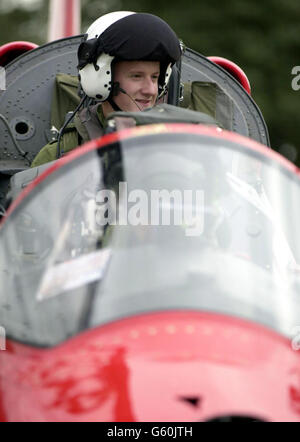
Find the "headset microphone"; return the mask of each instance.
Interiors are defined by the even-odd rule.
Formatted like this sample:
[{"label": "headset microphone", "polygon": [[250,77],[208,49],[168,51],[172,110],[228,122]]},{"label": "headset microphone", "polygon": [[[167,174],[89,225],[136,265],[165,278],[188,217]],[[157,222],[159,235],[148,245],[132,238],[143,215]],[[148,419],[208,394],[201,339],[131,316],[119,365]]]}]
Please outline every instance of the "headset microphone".
[{"label": "headset microphone", "polygon": [[140,110],[138,111],[142,111],[142,110],[138,105],[134,99],[122,88],[120,87],[120,83],[118,82],[114,82],[113,87],[112,95],[115,96],[117,96],[120,92],[128,96],[137,107]]}]

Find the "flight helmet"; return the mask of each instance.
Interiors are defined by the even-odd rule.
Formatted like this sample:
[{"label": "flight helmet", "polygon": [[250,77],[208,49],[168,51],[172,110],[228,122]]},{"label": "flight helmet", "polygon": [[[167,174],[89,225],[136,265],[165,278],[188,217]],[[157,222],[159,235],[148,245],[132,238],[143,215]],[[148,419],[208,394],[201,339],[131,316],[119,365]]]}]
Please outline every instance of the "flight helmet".
[{"label": "flight helmet", "polygon": [[154,15],[146,13],[138,13],[126,11],[117,11],[105,15],[97,19],[88,29],[78,49],[78,63],[79,77],[83,91],[89,97],[94,98],[101,102],[105,101],[112,95],[113,87],[113,67],[116,61],[160,61],[160,73],[158,81],[158,98],[166,94],[168,82],[172,71],[172,65],[180,59],[181,53],[180,41],[169,25],[162,19]]}]

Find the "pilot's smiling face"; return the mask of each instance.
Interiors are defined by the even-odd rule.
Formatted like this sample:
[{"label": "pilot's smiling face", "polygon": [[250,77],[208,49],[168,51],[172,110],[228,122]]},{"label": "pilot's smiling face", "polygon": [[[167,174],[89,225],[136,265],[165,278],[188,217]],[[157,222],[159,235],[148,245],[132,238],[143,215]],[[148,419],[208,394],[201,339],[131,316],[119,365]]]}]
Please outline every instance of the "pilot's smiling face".
[{"label": "pilot's smiling face", "polygon": [[115,103],[124,111],[132,111],[134,112],[148,108],[153,107],[156,102],[158,94],[158,80],[160,72],[160,63],[157,61],[121,61],[116,63],[114,71],[114,82],[119,82],[120,86],[126,93],[119,92],[114,98]]}]

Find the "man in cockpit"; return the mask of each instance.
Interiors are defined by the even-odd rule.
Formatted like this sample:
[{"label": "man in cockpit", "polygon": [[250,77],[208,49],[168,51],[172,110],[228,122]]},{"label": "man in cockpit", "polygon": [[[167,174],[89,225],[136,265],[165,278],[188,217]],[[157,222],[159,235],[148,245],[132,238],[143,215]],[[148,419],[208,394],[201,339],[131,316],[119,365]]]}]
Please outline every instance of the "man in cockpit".
[{"label": "man in cockpit", "polygon": [[78,67],[80,84],[84,94],[79,106],[86,102],[87,98],[94,100],[93,105],[83,107],[74,115],[74,123],[61,130],[57,141],[47,144],[38,154],[33,161],[32,167],[54,160],[78,146],[103,134],[104,123],[107,116],[114,111],[138,112],[153,107],[159,98],[165,94],[173,65],[181,58],[181,48],[179,40],[174,32],[168,24],[158,17],[151,14],[120,11],[107,14],[97,19],[88,29],[78,49]]}]

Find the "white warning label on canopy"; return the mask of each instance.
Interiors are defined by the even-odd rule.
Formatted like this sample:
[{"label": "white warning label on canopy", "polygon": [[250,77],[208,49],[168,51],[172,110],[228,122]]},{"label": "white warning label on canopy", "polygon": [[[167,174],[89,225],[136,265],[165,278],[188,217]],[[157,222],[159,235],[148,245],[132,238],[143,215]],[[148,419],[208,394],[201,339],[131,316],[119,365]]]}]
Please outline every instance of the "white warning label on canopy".
[{"label": "white warning label on canopy", "polygon": [[37,298],[38,301],[43,301],[52,297],[62,294],[67,291],[72,290],[87,284],[101,279],[108,264],[111,253],[111,249],[102,249],[73,259],[50,267],[47,270],[42,280],[38,291]]}]

